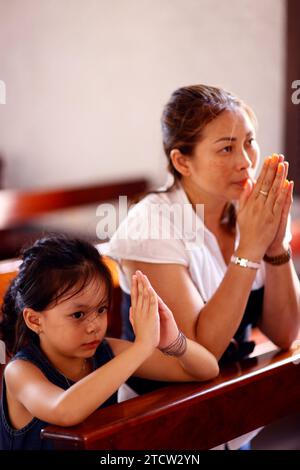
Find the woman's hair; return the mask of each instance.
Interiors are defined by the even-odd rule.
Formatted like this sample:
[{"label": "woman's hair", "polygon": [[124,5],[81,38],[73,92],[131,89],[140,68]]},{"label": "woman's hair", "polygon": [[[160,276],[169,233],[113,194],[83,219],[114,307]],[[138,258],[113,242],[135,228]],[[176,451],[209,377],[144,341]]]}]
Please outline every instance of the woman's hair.
[{"label": "woman's hair", "polygon": [[164,150],[168,160],[168,168],[175,178],[180,179],[181,175],[173,165],[170,156],[172,149],[178,149],[182,154],[192,156],[196,145],[201,140],[204,127],[224,111],[240,108],[246,111],[255,126],[257,122],[255,115],[251,108],[236,96],[220,88],[199,84],[180,88],[174,91],[164,108],[161,121],[162,125],[163,141]]},{"label": "woman's hair", "polygon": [[4,297],[2,308],[2,320],[0,326],[0,337],[5,342],[8,353],[13,354],[32,340],[37,341],[37,335],[27,327],[23,317],[23,311],[25,307],[31,308],[36,311],[41,312],[51,305],[56,305],[59,300],[69,294],[68,299],[82,291],[90,282],[96,278],[105,283],[107,299],[110,307],[112,296],[112,280],[110,272],[96,248],[89,243],[79,239],[71,239],[61,235],[46,237],[38,240],[30,247],[24,250],[22,254],[22,262],[17,276],[11,283]]},{"label": "woman's hair", "polygon": [[[250,107],[236,96],[220,88],[199,84],[180,88],[174,91],[164,108],[161,120],[163,137],[163,142],[164,150],[168,160],[168,169],[174,178],[174,183],[169,189],[173,188],[182,175],[174,167],[170,156],[173,149],[177,149],[184,155],[192,157],[197,143],[201,140],[204,127],[224,111],[238,108],[242,109],[247,113],[255,127],[257,126],[257,120],[255,115]],[[236,224],[236,212],[233,203],[228,203],[225,208],[222,219],[230,231],[233,230]]]}]

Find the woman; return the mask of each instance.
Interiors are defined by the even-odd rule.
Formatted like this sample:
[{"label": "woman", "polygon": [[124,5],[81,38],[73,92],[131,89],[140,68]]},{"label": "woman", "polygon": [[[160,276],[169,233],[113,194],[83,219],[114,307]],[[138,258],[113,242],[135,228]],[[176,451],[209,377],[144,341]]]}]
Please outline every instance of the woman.
[{"label": "woman", "polygon": [[[121,270],[121,287],[129,295],[131,275],[138,269],[145,273],[161,298],[169,305],[180,328],[188,337],[201,343],[219,359],[238,359],[250,353],[255,345],[247,339],[250,325],[258,324],[263,333],[280,348],[288,348],[297,335],[299,326],[299,283],[290,254],[289,212],[292,201],[293,183],[286,180],[288,165],[283,156],[274,154],[266,160],[257,182],[254,177],[259,161],[259,148],[255,139],[256,121],[253,111],[240,99],[221,89],[203,85],[179,88],[172,95],[163,112],[162,123],[164,149],[175,181],[172,187],[149,195],[133,208],[110,242],[110,255],[118,260]],[[190,244],[190,237],[181,231],[176,221],[169,217],[169,221],[177,236],[166,238],[152,236],[153,226],[146,223],[150,208],[161,203],[170,207],[186,207],[191,218],[197,211],[198,205],[204,205],[204,217],[198,214],[196,221],[203,236],[203,243],[196,236],[196,243]],[[137,223],[144,227],[138,235]]]}]

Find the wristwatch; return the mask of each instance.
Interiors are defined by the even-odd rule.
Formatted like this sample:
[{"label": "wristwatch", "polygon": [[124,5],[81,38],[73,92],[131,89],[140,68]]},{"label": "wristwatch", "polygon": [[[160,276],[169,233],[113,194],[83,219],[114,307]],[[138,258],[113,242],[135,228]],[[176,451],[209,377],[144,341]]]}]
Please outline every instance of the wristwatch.
[{"label": "wristwatch", "polygon": [[253,262],[245,258],[240,257],[233,255],[232,254],[230,261],[234,264],[238,265],[245,268],[258,269],[260,268],[260,263]]}]

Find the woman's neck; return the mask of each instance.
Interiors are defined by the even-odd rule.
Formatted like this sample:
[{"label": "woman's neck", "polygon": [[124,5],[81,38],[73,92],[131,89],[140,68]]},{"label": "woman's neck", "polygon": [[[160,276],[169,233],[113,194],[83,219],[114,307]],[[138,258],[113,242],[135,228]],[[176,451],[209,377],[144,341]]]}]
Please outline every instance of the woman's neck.
[{"label": "woman's neck", "polygon": [[217,231],[220,227],[224,212],[225,207],[228,202],[223,199],[217,199],[210,194],[204,191],[197,186],[195,186],[192,182],[182,179],[180,182],[187,196],[195,211],[196,211],[196,204],[204,204],[204,221],[206,226],[209,230],[213,232]]}]

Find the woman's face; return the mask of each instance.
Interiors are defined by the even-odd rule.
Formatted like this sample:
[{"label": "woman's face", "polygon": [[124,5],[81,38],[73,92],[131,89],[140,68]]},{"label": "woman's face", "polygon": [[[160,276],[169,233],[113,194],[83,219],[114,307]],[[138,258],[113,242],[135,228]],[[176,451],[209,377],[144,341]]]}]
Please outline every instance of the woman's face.
[{"label": "woman's face", "polygon": [[189,172],[189,176],[185,177],[189,179],[191,183],[201,191],[226,201],[239,199],[243,190],[243,186],[247,178],[253,179],[255,170],[259,159],[259,148],[255,138],[255,128],[248,114],[242,108],[235,108],[237,109],[224,111],[204,128],[201,141],[196,145],[193,157],[188,160]]}]

